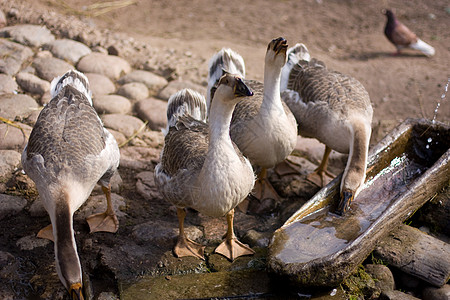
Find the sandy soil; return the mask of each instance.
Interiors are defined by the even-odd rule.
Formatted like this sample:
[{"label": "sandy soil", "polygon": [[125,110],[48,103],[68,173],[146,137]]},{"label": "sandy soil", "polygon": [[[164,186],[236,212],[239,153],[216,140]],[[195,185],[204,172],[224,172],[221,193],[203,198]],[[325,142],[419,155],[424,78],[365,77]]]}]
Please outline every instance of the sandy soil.
[{"label": "sandy soil", "polygon": [[[322,60],[331,68],[353,76],[362,82],[369,92],[374,108],[374,124],[384,120],[396,122],[409,117],[433,118],[436,106],[450,77],[449,65],[450,59],[450,6],[446,0],[429,1],[421,0],[406,1],[296,0],[275,1],[259,0],[248,1],[234,0],[222,1],[194,0],[165,1],[161,0],[136,0],[133,4],[123,7],[104,12],[100,8],[89,10],[91,4],[105,1],[91,0],[38,0],[33,4],[66,14],[80,14],[85,21],[95,23],[98,27],[126,33],[137,39],[147,41],[151,46],[162,49],[178,49],[189,59],[190,54],[202,57],[203,64],[196,66],[204,78],[191,78],[200,84],[206,80],[208,59],[220,48],[229,47],[238,51],[245,59],[248,78],[262,80],[264,55],[267,44],[273,37],[284,36],[291,46],[298,42],[306,43],[312,56]],[[393,56],[394,46],[388,42],[383,33],[385,18],[380,11],[386,7],[392,9],[401,21],[411,28],[420,38],[436,47],[436,56],[428,58],[414,51],[406,50],[402,56]],[[450,105],[447,98],[441,105],[437,115],[437,120],[450,123]]]}]

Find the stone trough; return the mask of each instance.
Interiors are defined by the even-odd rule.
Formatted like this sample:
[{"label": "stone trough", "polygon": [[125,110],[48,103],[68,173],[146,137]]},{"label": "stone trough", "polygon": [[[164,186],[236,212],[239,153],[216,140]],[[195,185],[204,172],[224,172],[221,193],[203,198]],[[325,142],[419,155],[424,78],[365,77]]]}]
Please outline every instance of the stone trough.
[{"label": "stone trough", "polygon": [[440,123],[433,123],[427,120],[408,119],[396,128],[374,147],[369,154],[367,179],[362,189],[352,203],[349,211],[342,217],[333,213],[339,200],[340,175],[321,190],[286,221],[284,225],[275,232],[269,247],[268,269],[284,281],[297,286],[312,287],[330,287],[339,285],[373,250],[377,241],[385,237],[444,187],[450,180],[449,166],[450,162],[450,127]]}]

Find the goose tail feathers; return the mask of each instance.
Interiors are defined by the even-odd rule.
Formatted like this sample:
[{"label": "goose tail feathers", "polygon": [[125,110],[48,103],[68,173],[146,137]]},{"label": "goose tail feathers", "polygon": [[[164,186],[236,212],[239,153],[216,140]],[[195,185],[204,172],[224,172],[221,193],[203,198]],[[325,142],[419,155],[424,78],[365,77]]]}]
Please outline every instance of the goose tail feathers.
[{"label": "goose tail feathers", "polygon": [[54,78],[51,83],[51,97],[53,98],[60,93],[62,89],[66,86],[72,86],[83,94],[89,101],[92,106],[92,93],[90,89],[88,78],[82,73],[78,71],[74,70],[70,70],[63,75],[59,77]]},{"label": "goose tail feathers", "polygon": [[287,61],[282,69],[281,80],[281,91],[286,90],[288,85],[289,77],[292,68],[296,65],[301,61],[310,61],[311,57],[307,48],[304,44],[298,43],[287,50]]}]

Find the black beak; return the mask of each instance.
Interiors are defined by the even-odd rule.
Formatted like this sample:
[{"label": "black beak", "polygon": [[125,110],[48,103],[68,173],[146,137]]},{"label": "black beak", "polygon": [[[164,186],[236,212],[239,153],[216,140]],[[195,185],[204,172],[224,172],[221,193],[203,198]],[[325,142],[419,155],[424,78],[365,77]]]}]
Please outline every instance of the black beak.
[{"label": "black beak", "polygon": [[237,81],[235,88],[235,95],[236,97],[249,96],[253,96],[253,93],[249,87],[244,83],[242,79],[237,77],[236,79]]},{"label": "black beak", "polygon": [[354,192],[350,191],[343,191],[341,194],[341,198],[340,202],[336,211],[337,214],[341,215],[341,216],[345,214],[345,212],[349,209],[350,205],[354,198]]}]

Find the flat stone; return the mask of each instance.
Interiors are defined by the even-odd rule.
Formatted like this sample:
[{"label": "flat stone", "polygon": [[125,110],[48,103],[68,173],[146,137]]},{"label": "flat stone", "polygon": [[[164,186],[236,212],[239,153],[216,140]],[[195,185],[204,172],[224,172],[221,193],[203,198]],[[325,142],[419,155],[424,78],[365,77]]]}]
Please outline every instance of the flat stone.
[{"label": "flat stone", "polygon": [[19,25],[11,26],[0,29],[0,36],[10,38],[17,42],[27,46],[34,47],[38,47],[44,44],[49,43],[55,40],[54,35],[45,26],[26,24],[21,24]]},{"label": "flat stone", "polygon": [[131,71],[131,67],[127,61],[119,57],[100,53],[94,52],[85,56],[78,62],[77,67],[81,72],[88,73],[98,73],[106,76],[110,78],[115,80]]},{"label": "flat stone", "polygon": [[46,211],[42,201],[40,198],[40,196],[38,196],[33,202],[29,208],[29,212],[32,217],[43,217],[49,214]]},{"label": "flat stone", "polygon": [[[135,240],[139,243],[148,242],[158,245],[160,247],[164,247],[170,249],[172,248],[176,239],[178,235],[179,230],[177,222],[172,222],[159,220],[157,221],[151,221],[141,224],[135,226],[132,231],[132,235]],[[203,234],[201,230],[195,226],[189,225],[185,225],[185,232],[188,238],[192,240],[198,240],[202,238]]]},{"label": "flat stone", "polygon": [[113,136],[116,140],[117,144],[120,145],[125,142],[127,138],[126,138],[124,134],[120,132],[109,128],[110,129],[107,129]]},{"label": "flat stone", "polygon": [[450,284],[447,284],[439,288],[435,287],[427,287],[423,290],[422,295],[422,299],[425,300],[446,300],[450,299]]},{"label": "flat stone", "polygon": [[107,115],[100,116],[104,123],[104,126],[123,133],[125,136],[130,137],[136,132],[144,125],[143,121],[133,116],[128,115],[116,114],[107,114]]},{"label": "flat stone", "polygon": [[16,80],[20,87],[25,91],[33,94],[37,94],[42,95],[46,92],[50,90],[50,82],[43,80],[36,76],[32,74],[23,72],[19,72],[16,76]]},{"label": "flat stone", "polygon": [[9,94],[13,93],[17,91],[18,86],[15,80],[10,76],[6,74],[0,74],[0,94]]},{"label": "flat stone", "polygon": [[153,168],[152,162],[159,159],[160,151],[152,148],[139,146],[128,146],[120,149],[121,153],[120,166],[132,169],[136,171],[149,170]]},{"label": "flat stone", "polygon": [[17,73],[20,69],[23,63],[29,58],[33,55],[33,51],[28,47],[22,45],[8,40],[6,39],[0,38],[0,53],[2,54],[2,58],[0,61],[0,73],[4,73],[9,75],[13,75]]},{"label": "flat stone", "polygon": [[33,62],[33,66],[36,70],[37,75],[41,78],[50,82],[55,78],[64,75],[68,71],[74,69],[74,66],[58,58],[52,57],[37,57]]},{"label": "flat stone", "polygon": [[0,140],[0,150],[15,150],[21,152],[24,148],[27,142],[32,129],[31,127],[23,123],[15,122],[15,125],[21,126],[22,130],[18,128],[11,126],[11,125],[0,122],[0,136],[2,137]]},{"label": "flat stone", "polygon": [[46,49],[47,47],[55,57],[68,61],[73,64],[76,64],[82,57],[91,53],[92,52],[90,48],[84,44],[80,42],[69,39],[58,39],[46,45]]},{"label": "flat stone", "polygon": [[122,96],[118,95],[101,95],[97,97],[93,100],[94,107],[99,114],[128,114],[131,110],[131,102],[126,98]]},{"label": "flat stone", "polygon": [[40,114],[41,110],[39,109],[40,110],[35,110],[31,112],[25,120],[24,122],[28,125],[33,127],[35,124]]},{"label": "flat stone", "polygon": [[22,250],[32,250],[38,247],[44,247],[51,243],[51,241],[47,239],[45,239],[39,238],[34,235],[30,235],[21,238],[17,240],[16,245]]},{"label": "flat stone", "polygon": [[388,300],[420,300],[420,298],[418,298],[403,292],[398,290],[394,290],[392,291],[388,291],[384,293],[381,293],[379,299]]},{"label": "flat stone", "polygon": [[117,93],[133,101],[133,100],[136,101],[144,99],[148,97],[149,93],[147,86],[145,84],[138,82],[133,82],[125,84],[119,88]]},{"label": "flat stone", "polygon": [[162,99],[167,101],[170,97],[170,96],[174,94],[180,90],[185,88],[189,88],[194,90],[197,91],[203,95],[206,95],[206,88],[200,85],[193,83],[189,81],[182,81],[177,80],[173,81],[170,81],[168,85],[159,92],[158,97]]},{"label": "flat stone", "polygon": [[100,96],[103,95],[114,93],[116,89],[114,83],[108,77],[101,74],[91,73],[85,73],[85,74],[89,81],[91,91],[94,99],[93,102],[95,102],[95,98]]},{"label": "flat stone", "polygon": [[21,197],[8,195],[4,194],[0,194],[0,220],[8,216],[13,216],[17,214],[22,211],[25,207],[27,203],[26,199],[25,199]]},{"label": "flat stone", "polygon": [[144,83],[152,94],[155,94],[169,83],[164,77],[160,76],[148,71],[139,70],[135,70],[120,78],[117,82],[122,85],[127,83],[136,82]]},{"label": "flat stone", "polygon": [[121,298],[115,294],[111,292],[102,292],[98,295],[97,300],[118,300]]},{"label": "flat stone", "polygon": [[368,264],[364,266],[365,270],[371,277],[375,279],[375,285],[381,292],[385,292],[394,290],[395,288],[395,281],[393,275],[391,271],[387,266],[380,264]]},{"label": "flat stone", "polygon": [[137,182],[136,183],[136,191],[144,198],[150,201],[151,200],[156,199],[160,199],[162,198],[156,186],[154,179],[154,172],[144,171],[145,172],[141,172],[136,175]]},{"label": "flat stone", "polygon": [[153,98],[144,99],[139,101],[134,104],[134,109],[138,117],[143,120],[148,122],[149,128],[156,131],[167,127],[167,118],[166,114],[167,106],[167,101],[165,101]]},{"label": "flat stone", "polygon": [[14,120],[16,117],[23,118],[27,117],[31,112],[38,109],[38,105],[35,100],[31,97],[27,95],[23,94],[4,94],[0,96],[0,116],[7,119]]},{"label": "flat stone", "polygon": [[13,176],[12,172],[15,169],[20,165],[21,161],[21,153],[18,152],[13,150],[0,150],[0,181],[2,181],[7,180]]},{"label": "flat stone", "polygon": [[0,9],[0,28],[2,28],[6,26],[7,24],[7,20],[5,15],[3,11],[3,10]]}]

